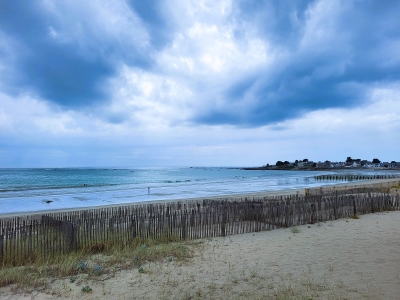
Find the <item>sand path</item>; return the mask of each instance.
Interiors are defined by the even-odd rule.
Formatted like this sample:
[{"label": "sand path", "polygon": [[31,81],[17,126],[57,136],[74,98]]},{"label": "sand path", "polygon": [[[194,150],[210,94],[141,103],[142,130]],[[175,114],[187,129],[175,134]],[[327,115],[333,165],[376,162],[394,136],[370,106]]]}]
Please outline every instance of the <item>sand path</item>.
[{"label": "sand path", "polygon": [[[139,273],[137,269],[120,271],[113,275],[96,279],[82,278],[71,284],[68,278],[55,280],[47,294],[36,290],[30,294],[12,294],[9,287],[0,288],[0,299],[400,299],[400,211],[363,215],[358,219],[346,219],[285,229],[238,235],[201,241],[194,258],[183,264],[175,261],[144,264],[145,273]],[[81,292],[82,286],[90,285],[93,291],[89,294]]]}]

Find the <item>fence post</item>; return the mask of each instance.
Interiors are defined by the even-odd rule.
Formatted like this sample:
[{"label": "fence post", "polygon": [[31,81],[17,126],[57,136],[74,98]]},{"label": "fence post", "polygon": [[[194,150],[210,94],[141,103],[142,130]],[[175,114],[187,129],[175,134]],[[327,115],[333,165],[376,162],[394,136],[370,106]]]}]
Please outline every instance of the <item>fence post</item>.
[{"label": "fence post", "polygon": [[227,216],[227,210],[226,212],[227,208],[225,207],[224,206],[223,211],[221,227],[221,236],[224,237],[226,236],[226,228],[225,228]]},{"label": "fence post", "polygon": [[316,220],[316,207],[315,202],[313,203],[311,203],[311,224],[314,224]]},{"label": "fence post", "polygon": [[290,202],[289,205],[286,201],[284,208],[285,208],[285,227],[289,227],[291,226],[290,221]]},{"label": "fence post", "polygon": [[336,221],[337,219],[337,208],[338,196],[338,192],[336,188],[335,187],[335,192],[334,207],[334,217]]},{"label": "fence post", "polygon": [[182,235],[182,240],[185,240],[186,238],[186,214],[184,211],[183,215],[181,210],[181,222],[182,230],[181,237]]},{"label": "fence post", "polygon": [[2,262],[3,258],[3,251],[4,239],[4,235],[0,235],[0,263]]},{"label": "fence post", "polygon": [[370,196],[372,194],[368,193],[368,197],[370,198],[371,210],[372,213],[374,213],[374,198]]},{"label": "fence post", "polygon": [[71,243],[71,247],[73,251],[77,251],[77,225],[74,223],[70,223],[70,230],[71,234],[70,239]]},{"label": "fence post", "polygon": [[135,218],[135,217],[131,220],[132,232],[132,236],[134,240],[137,236],[137,232],[136,230],[137,226],[137,222]]}]

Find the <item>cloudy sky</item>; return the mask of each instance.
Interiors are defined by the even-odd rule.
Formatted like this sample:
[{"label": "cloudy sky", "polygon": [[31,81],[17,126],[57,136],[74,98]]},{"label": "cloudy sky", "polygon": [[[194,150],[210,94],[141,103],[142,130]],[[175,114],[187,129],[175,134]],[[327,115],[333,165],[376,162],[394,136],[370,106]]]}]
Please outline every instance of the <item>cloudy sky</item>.
[{"label": "cloudy sky", "polygon": [[109,166],[124,167],[147,166],[256,166],[283,160],[307,159],[314,160],[345,160],[347,156],[371,160],[376,157],[385,161],[400,160],[400,2],[385,0],[247,1],[115,0],[25,1],[1,0],[0,5],[0,167],[60,167]]}]

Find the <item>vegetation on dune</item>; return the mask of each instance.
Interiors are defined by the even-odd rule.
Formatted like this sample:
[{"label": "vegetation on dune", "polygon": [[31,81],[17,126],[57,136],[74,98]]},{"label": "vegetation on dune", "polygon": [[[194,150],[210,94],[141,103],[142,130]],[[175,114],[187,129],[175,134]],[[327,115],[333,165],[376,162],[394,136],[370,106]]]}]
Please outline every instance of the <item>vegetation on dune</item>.
[{"label": "vegetation on dune", "polygon": [[[0,270],[0,288],[11,284],[13,292],[25,292],[40,288],[47,288],[52,280],[62,278],[69,278],[71,283],[75,282],[78,276],[85,274],[90,278],[99,276],[103,274],[112,274],[119,270],[131,268],[143,269],[142,265],[148,262],[161,261],[166,259],[170,261],[175,260],[184,261],[193,255],[193,244],[188,242],[184,243],[178,242],[178,237],[174,238],[163,239],[153,240],[154,239],[143,240],[139,239],[128,246],[123,247],[119,244],[111,241],[106,244],[95,244],[79,251],[57,256],[50,256],[46,258],[42,258],[38,255],[35,260],[28,263],[22,262],[18,262],[19,267],[5,266],[4,264]],[[90,292],[90,287],[84,290],[83,292]]]}]

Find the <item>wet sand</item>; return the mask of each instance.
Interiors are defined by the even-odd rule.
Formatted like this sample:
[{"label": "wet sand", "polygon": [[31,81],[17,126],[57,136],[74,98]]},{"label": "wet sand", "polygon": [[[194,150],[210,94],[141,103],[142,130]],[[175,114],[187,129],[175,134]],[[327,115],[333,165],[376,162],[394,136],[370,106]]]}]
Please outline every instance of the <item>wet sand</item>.
[{"label": "wet sand", "polygon": [[[39,215],[47,213],[58,212],[62,212],[77,211],[100,208],[125,206],[146,204],[153,203],[178,202],[178,201],[182,202],[194,200],[193,201],[208,199],[241,198],[243,199],[246,198],[250,199],[254,197],[258,198],[276,196],[295,195],[298,193],[304,195],[306,189],[302,188],[300,189],[293,189],[270,191],[265,191],[253,193],[234,194],[224,195],[212,197],[203,197],[186,199],[182,199],[159,201],[152,201],[138,202],[117,204],[97,206],[93,206],[81,208],[62,209],[44,210],[28,212],[20,212],[14,213],[0,214],[0,218],[7,218],[19,216]],[[334,187],[359,186],[375,184],[380,183],[384,184],[393,182],[393,184],[400,184],[400,180],[398,179],[384,179],[368,180],[344,183],[340,183],[323,187]]]}]

